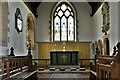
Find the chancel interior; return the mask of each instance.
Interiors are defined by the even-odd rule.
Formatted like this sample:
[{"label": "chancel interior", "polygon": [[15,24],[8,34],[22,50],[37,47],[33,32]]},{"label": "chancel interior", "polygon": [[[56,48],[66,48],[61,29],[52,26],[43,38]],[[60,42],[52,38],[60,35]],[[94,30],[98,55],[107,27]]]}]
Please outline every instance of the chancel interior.
[{"label": "chancel interior", "polygon": [[1,30],[0,39],[0,80],[30,80],[53,79],[57,80],[62,79],[94,80],[120,80],[120,54],[119,29],[119,18],[118,14],[119,14],[120,2],[111,2],[104,0],[99,1],[101,2],[84,2],[68,0],[61,0],[50,2],[49,1],[45,2],[44,0],[40,2],[36,2],[27,0],[22,0],[16,1],[8,0],[6,1],[0,1],[0,32]]}]

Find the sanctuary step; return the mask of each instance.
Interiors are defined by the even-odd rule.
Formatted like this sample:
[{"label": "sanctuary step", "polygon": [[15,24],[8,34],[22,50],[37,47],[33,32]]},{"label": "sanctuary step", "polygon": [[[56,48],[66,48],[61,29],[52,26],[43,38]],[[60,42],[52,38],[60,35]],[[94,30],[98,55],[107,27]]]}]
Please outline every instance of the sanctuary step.
[{"label": "sanctuary step", "polygon": [[49,65],[48,68],[80,68],[80,66],[78,65]]},{"label": "sanctuary step", "polygon": [[68,69],[64,68],[58,68],[60,69],[56,68],[58,69],[54,68],[48,68],[50,69],[46,69],[43,71],[38,70],[38,73],[90,73],[90,70],[89,69],[81,70],[78,68],[68,68],[70,69],[66,68]]}]

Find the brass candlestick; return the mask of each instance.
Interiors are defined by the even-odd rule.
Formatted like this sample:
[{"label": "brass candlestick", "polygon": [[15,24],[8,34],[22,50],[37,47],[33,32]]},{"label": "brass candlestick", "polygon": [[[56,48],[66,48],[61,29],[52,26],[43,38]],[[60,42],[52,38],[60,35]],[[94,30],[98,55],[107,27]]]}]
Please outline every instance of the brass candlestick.
[{"label": "brass candlestick", "polygon": [[63,51],[65,51],[66,47],[65,45],[67,44],[65,42],[61,43],[63,44]]}]

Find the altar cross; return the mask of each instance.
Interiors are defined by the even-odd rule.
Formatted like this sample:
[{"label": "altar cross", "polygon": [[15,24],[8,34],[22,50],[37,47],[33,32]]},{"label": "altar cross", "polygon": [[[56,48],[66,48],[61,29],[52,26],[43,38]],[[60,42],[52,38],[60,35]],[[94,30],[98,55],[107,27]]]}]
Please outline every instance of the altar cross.
[{"label": "altar cross", "polygon": [[63,61],[65,64],[67,56],[65,54],[63,55],[62,56]]}]

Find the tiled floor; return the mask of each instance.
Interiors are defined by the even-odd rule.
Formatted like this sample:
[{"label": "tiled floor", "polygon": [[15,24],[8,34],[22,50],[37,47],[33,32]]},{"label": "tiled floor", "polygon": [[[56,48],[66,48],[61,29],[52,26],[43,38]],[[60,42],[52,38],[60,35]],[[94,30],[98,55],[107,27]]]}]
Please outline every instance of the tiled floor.
[{"label": "tiled floor", "polygon": [[53,74],[52,73],[51,78],[77,78],[76,74],[66,73],[55,73],[57,74]]},{"label": "tiled floor", "polygon": [[67,80],[65,79],[70,80],[89,80],[89,73],[38,73],[38,76],[39,80],[43,80],[41,79],[46,80]]}]

